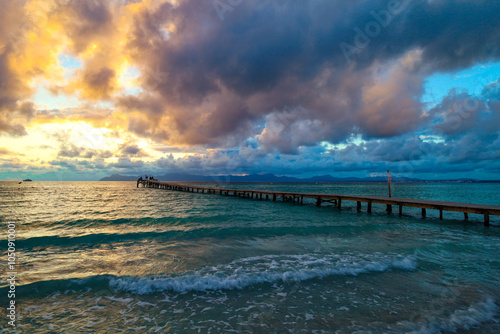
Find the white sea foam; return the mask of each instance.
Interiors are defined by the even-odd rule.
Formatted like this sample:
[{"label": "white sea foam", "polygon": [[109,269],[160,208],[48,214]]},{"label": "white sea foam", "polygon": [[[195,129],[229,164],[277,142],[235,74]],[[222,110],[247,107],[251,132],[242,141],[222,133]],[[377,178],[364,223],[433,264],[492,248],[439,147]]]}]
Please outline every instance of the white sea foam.
[{"label": "white sea foam", "polygon": [[413,256],[387,255],[380,254],[362,255],[345,254],[341,255],[328,255],[306,254],[304,255],[270,255],[240,259],[227,264],[204,268],[178,276],[138,277],[112,278],[109,283],[113,288],[139,294],[146,294],[168,290],[183,293],[194,291],[223,290],[242,289],[251,285],[266,283],[275,283],[281,281],[302,281],[336,275],[355,275],[372,272],[381,272],[393,269],[414,270],[417,266],[417,261]]},{"label": "white sea foam", "polygon": [[424,334],[450,332],[456,332],[464,329],[466,330],[480,325],[488,321],[496,321],[495,318],[500,309],[491,297],[485,300],[474,304],[465,309],[460,309],[455,311],[447,317],[443,317],[429,316],[417,323],[405,322],[399,324],[406,328],[405,332],[409,334]]}]

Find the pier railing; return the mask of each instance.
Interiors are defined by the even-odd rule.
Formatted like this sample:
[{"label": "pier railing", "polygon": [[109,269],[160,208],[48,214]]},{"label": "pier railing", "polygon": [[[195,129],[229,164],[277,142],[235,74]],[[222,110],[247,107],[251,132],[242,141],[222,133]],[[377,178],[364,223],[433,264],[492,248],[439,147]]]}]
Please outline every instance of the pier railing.
[{"label": "pier railing", "polygon": [[395,206],[399,208],[399,214],[401,215],[403,211],[403,207],[408,207],[421,208],[422,218],[426,218],[426,209],[439,210],[439,217],[443,220],[443,211],[459,212],[464,214],[464,218],[468,220],[468,214],[479,214],[484,216],[484,226],[490,226],[490,215],[500,215],[500,206],[438,201],[386,197],[364,196],[359,196],[332,194],[316,193],[302,193],[274,191],[253,189],[231,189],[204,187],[177,183],[147,180],[137,180],[137,188],[140,184],[144,187],[188,192],[195,193],[216,194],[228,196],[234,196],[254,199],[275,201],[279,200],[303,204],[305,199],[313,199],[318,207],[323,203],[331,203],[335,205],[340,209],[343,201],[353,201],[357,203],[357,208],[360,212],[362,208],[362,202],[366,204],[368,214],[372,212],[372,204],[382,204],[386,205],[387,211],[392,213],[392,207]]}]

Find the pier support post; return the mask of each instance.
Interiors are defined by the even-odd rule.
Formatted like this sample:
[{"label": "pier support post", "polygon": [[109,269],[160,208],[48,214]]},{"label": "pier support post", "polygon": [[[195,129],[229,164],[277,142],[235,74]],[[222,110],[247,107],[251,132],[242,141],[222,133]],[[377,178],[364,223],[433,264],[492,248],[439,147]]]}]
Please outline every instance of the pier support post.
[{"label": "pier support post", "polygon": [[464,212],[464,219],[467,220],[468,220],[469,216],[468,218],[468,213],[466,212]]},{"label": "pier support post", "polygon": [[487,212],[485,213],[484,214],[484,226],[486,227],[490,226],[490,224],[489,213]]},{"label": "pier support post", "polygon": [[444,210],[440,209],[440,219],[443,220],[443,211]]},{"label": "pier support post", "polygon": [[358,212],[361,211],[361,202],[359,201],[357,201],[357,210]]},{"label": "pier support post", "polygon": [[273,194],[273,201],[276,201],[276,194]]},{"label": "pier support post", "polygon": [[303,203],[304,196],[302,194],[300,201],[301,206]]},{"label": "pier support post", "polygon": [[388,204],[387,203],[386,211],[388,212],[392,212],[392,205]]},{"label": "pier support post", "polygon": [[266,200],[268,200],[269,199],[269,195],[267,193],[266,195]]},{"label": "pier support post", "polygon": [[422,208],[422,218],[426,218],[426,209],[424,208]]},{"label": "pier support post", "polygon": [[337,205],[340,210],[342,205],[342,200],[340,197],[338,200],[338,204]]},{"label": "pier support post", "polygon": [[402,215],[402,211],[403,205],[399,205],[399,215],[401,216]]},{"label": "pier support post", "polygon": [[369,201],[367,207],[367,211],[368,213],[372,213],[372,203],[373,202]]},{"label": "pier support post", "polygon": [[321,206],[321,197],[317,197],[316,206],[319,207]]}]

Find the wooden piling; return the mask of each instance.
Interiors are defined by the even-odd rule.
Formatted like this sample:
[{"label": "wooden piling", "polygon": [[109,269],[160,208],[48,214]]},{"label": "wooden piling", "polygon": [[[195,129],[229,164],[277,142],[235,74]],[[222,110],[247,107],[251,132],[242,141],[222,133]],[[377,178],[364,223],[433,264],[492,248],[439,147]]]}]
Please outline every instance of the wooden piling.
[{"label": "wooden piling", "polygon": [[391,213],[393,205],[398,205],[401,216],[403,206],[419,208],[422,210],[422,217],[425,218],[427,209],[438,210],[440,219],[443,219],[444,211],[460,212],[464,214],[464,219],[468,220],[470,212],[471,213],[484,215],[484,226],[490,226],[490,215],[500,216],[500,206],[449,202],[425,200],[411,199],[368,196],[355,196],[331,194],[291,193],[276,192],[266,190],[244,189],[240,190],[207,188],[178,184],[148,180],[138,180],[136,186],[146,188],[164,189],[187,192],[208,194],[231,195],[237,197],[262,199],[264,194],[267,200],[272,198],[275,202],[280,195],[283,201],[304,204],[304,198],[316,199],[316,204],[320,206],[324,202],[334,203],[340,210],[342,206],[342,200],[355,201],[357,209],[360,210],[363,202],[367,202],[367,212],[372,213],[372,203],[384,204],[387,205],[387,211]]}]

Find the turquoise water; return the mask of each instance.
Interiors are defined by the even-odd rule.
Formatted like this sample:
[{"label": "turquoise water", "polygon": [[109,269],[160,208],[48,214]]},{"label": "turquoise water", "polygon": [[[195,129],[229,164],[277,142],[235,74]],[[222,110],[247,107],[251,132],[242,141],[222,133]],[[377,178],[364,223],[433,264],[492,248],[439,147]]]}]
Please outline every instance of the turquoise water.
[{"label": "turquoise water", "polygon": [[[4,261],[0,293],[2,319],[0,326],[6,331],[33,333],[115,333],[124,332],[153,333],[425,333],[500,333],[500,223],[498,217],[492,217],[492,228],[482,227],[482,216],[471,215],[468,222],[460,214],[446,213],[442,222],[436,213],[428,210],[428,219],[421,219],[417,209],[405,209],[404,215],[386,214],[384,206],[374,205],[372,214],[357,211],[354,203],[345,202],[341,211],[334,207],[263,201],[213,195],[186,193],[136,187],[134,182],[38,182],[28,183],[0,182],[0,216],[3,230],[0,245]],[[490,204],[500,204],[500,184],[393,183],[393,196]],[[234,184],[226,187],[383,196],[387,194],[387,184]],[[13,330],[7,323],[7,309],[6,231],[8,221],[16,221],[17,284],[16,289],[17,325]]]}]

